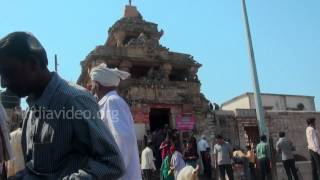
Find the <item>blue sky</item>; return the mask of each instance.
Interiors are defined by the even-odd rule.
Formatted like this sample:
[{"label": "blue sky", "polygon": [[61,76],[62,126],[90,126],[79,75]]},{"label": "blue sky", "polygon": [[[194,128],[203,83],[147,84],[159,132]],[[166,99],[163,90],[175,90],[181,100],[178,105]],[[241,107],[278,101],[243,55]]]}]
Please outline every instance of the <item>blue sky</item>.
[{"label": "blue sky", "polygon": [[[253,90],[248,58],[247,45],[244,29],[240,0],[203,0],[199,1],[167,0],[133,0],[133,4],[137,6],[139,10],[146,20],[159,24],[159,29],[163,29],[165,33],[161,41],[163,45],[174,51],[192,54],[203,66],[198,73],[202,84],[202,91],[210,100],[219,104],[245,92]],[[262,92],[274,93],[307,95],[316,96],[316,106],[320,108],[320,78],[319,73],[320,63],[319,59],[320,49],[320,1],[316,0],[273,0],[263,1],[247,0],[248,10],[256,57],[260,83]],[[51,71],[53,67],[53,59],[55,52],[59,57],[59,73],[67,80],[76,81],[80,73],[80,62],[97,45],[104,44],[107,37],[107,30],[117,20],[123,16],[124,7],[128,0],[87,0],[69,1],[61,0],[49,1],[31,0],[25,1],[11,0],[0,2],[1,9],[0,32],[1,37],[12,31],[29,31],[36,35],[47,50]]]}]

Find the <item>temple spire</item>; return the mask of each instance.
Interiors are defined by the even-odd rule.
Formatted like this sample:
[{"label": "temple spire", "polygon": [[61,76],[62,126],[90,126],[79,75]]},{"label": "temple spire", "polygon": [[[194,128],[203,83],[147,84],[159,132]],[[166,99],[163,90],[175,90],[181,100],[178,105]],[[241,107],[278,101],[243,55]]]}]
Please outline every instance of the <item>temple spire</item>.
[{"label": "temple spire", "polygon": [[128,18],[141,17],[141,16],[136,7],[132,5],[132,0],[129,0],[129,4],[127,6],[126,4],[125,10],[124,17]]}]

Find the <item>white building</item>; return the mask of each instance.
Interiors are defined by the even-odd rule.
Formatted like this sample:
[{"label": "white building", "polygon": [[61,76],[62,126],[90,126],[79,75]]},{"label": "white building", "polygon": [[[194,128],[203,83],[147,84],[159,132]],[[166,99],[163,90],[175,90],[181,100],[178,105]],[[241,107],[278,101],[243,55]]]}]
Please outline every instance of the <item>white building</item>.
[{"label": "white building", "polygon": [[[277,94],[273,94],[263,93],[262,95],[261,93],[262,99],[262,103],[265,110],[276,110],[283,111],[287,110],[296,111],[312,111],[312,112],[316,111],[314,99],[316,97],[312,96],[292,95]],[[254,94],[249,92],[245,93],[232,99],[226,102],[221,105],[222,110],[230,110],[234,111],[237,109],[255,109],[255,105]]]}]

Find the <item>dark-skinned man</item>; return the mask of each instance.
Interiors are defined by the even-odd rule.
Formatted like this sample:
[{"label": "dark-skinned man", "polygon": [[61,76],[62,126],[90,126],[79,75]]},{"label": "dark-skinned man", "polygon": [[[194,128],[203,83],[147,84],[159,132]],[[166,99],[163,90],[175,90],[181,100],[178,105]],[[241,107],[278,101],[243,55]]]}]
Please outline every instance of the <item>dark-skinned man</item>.
[{"label": "dark-skinned man", "polygon": [[65,179],[117,179],[121,177],[124,172],[124,164],[116,144],[109,130],[106,129],[98,114],[99,108],[93,97],[88,93],[70,85],[57,74],[48,70],[47,66],[48,62],[46,52],[40,43],[32,34],[24,32],[15,32],[6,36],[0,40],[0,72],[2,84],[20,97],[24,97],[28,96],[27,101],[29,107],[22,129],[22,148],[26,165],[25,173],[22,179],[46,179],[50,180]]}]

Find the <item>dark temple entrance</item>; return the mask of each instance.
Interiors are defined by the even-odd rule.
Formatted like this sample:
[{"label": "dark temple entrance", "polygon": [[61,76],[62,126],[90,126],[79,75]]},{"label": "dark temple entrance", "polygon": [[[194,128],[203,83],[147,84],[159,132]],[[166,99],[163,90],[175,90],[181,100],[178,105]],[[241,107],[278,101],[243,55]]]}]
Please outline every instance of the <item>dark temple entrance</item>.
[{"label": "dark temple entrance", "polygon": [[170,109],[168,108],[151,108],[149,115],[150,124],[150,128],[151,132],[157,130],[157,129],[161,129],[165,127],[165,124],[171,124],[169,123],[170,115]]},{"label": "dark temple entrance", "polygon": [[247,142],[246,141],[247,145],[252,145],[254,146],[258,144],[259,142],[260,137],[259,134],[259,130],[258,126],[248,126],[244,127],[244,129],[248,137]]}]

